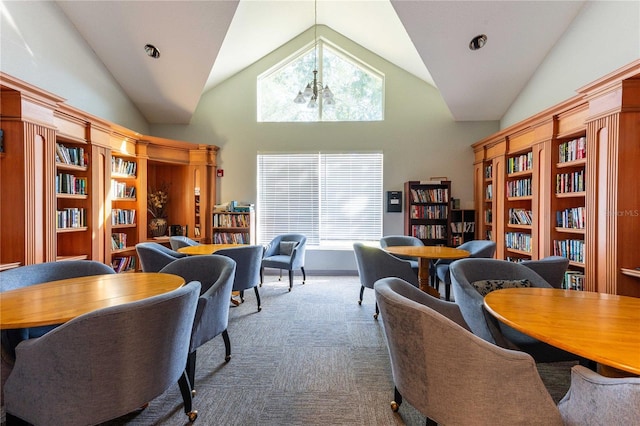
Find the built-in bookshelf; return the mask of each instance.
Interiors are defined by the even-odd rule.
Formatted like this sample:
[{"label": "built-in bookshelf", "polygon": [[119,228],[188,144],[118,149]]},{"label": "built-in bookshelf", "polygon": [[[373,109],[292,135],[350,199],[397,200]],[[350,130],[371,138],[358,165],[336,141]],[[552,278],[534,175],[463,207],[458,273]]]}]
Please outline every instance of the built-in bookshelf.
[{"label": "built-in bookshelf", "polygon": [[111,159],[111,184],[110,188],[111,200],[111,265],[118,272],[134,271],[137,264],[135,246],[138,242],[138,222],[139,218],[138,209],[138,163],[135,157],[112,152]]},{"label": "built-in bookshelf", "polygon": [[450,245],[450,210],[451,182],[447,180],[429,180],[427,181],[411,181],[405,182],[404,187],[405,192],[404,227],[405,234],[419,238],[427,245]]},{"label": "built-in bookshelf", "polygon": [[451,209],[450,213],[451,215],[450,227],[451,231],[451,237],[450,246],[458,246],[466,242],[476,239],[475,226],[475,210],[465,209]]},{"label": "built-in bookshelf", "polygon": [[506,160],[505,199],[505,237],[504,248],[507,260],[519,261],[525,259],[530,259],[532,255],[532,240],[531,236],[533,224],[532,210],[533,190],[533,152],[530,150],[507,156]]},{"label": "built-in bookshelf", "polygon": [[551,204],[552,211],[555,215],[555,226],[551,229],[552,254],[567,257],[570,262],[569,270],[565,277],[565,287],[569,289],[580,290],[584,288],[585,249],[586,215],[586,188],[587,142],[585,130],[581,129],[581,133],[556,138],[553,142],[552,161],[552,181],[554,188]]},{"label": "built-in bookshelf", "polygon": [[[80,136],[59,133],[56,138],[55,149],[55,166],[56,166],[54,187],[56,203],[55,221],[56,227],[56,260],[75,259],[90,259],[92,255],[92,234],[90,218],[92,214],[91,191],[91,146],[88,141]],[[79,135],[85,136],[82,132],[83,123],[75,123],[80,130]]]},{"label": "built-in bookshelf", "polygon": [[483,168],[483,185],[482,218],[481,218],[483,226],[483,233],[482,238],[486,240],[494,240],[493,235],[493,210],[494,190],[493,175],[494,177],[493,165],[493,161],[485,161],[482,166]]},{"label": "built-in bookshelf", "polygon": [[201,219],[201,215],[200,192],[200,188],[196,186],[194,193],[194,238],[198,239],[201,238],[201,233],[202,235],[201,228],[202,224]]},{"label": "built-in bookshelf", "polygon": [[212,216],[212,232],[214,244],[255,244],[255,213],[253,207],[248,206],[246,207],[240,207],[241,211],[214,212]]}]

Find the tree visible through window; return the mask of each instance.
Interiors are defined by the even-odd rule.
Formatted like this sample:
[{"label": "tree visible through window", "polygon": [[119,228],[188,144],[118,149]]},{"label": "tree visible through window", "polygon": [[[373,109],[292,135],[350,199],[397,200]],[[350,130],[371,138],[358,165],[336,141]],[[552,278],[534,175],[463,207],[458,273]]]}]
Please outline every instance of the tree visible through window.
[{"label": "tree visible through window", "polygon": [[335,97],[335,105],[323,105],[321,101],[318,109],[310,109],[304,104],[297,104],[293,102],[298,90],[302,90],[313,79],[314,61],[314,46],[297,56],[282,63],[258,77],[258,121],[267,122],[351,121],[378,121],[383,119],[384,101],[384,76],[372,68],[321,39],[316,44],[318,79],[329,86]]},{"label": "tree visible through window", "polygon": [[280,233],[305,233],[309,245],[332,247],[340,246],[351,247],[354,241],[378,241],[382,235],[383,198],[382,189],[383,154],[379,152],[337,153],[258,154],[258,182],[257,223],[258,243],[267,243]]}]

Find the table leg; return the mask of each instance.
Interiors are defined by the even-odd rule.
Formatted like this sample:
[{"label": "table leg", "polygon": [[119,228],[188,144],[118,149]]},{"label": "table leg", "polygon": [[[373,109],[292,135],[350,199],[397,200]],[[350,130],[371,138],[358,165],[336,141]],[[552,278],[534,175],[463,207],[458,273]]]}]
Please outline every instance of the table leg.
[{"label": "table leg", "polygon": [[440,298],[440,295],[437,289],[436,289],[430,285],[430,270],[431,260],[426,258],[419,258],[419,273],[418,280],[420,289],[425,292],[435,297]]}]

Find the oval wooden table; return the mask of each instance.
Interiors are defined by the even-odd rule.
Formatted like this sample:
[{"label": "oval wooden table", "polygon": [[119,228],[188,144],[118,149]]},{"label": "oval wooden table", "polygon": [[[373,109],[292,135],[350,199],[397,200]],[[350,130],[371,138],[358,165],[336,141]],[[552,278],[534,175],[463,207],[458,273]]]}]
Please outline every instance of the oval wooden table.
[{"label": "oval wooden table", "polygon": [[599,369],[602,375],[620,376],[621,371],[640,376],[640,298],[613,295],[601,293],[543,288],[511,288],[494,291],[485,296],[484,305],[489,312],[504,323],[526,334],[557,347],[599,363]]},{"label": "oval wooden table", "polygon": [[198,244],[200,245],[189,246],[178,248],[177,251],[184,254],[191,255],[209,255],[214,253],[218,250],[243,246],[243,244]]},{"label": "oval wooden table", "polygon": [[176,275],[160,273],[142,273],[128,273],[97,275],[47,282],[0,293],[0,329],[24,328],[60,324],[80,315],[99,309],[131,302],[172,291],[184,285],[184,279]]},{"label": "oval wooden table", "polygon": [[383,249],[391,254],[415,257],[419,259],[419,269],[418,278],[420,289],[433,295],[440,298],[440,295],[435,284],[435,277],[432,277],[434,282],[433,285],[430,285],[430,273],[432,262],[438,259],[459,259],[469,257],[470,253],[468,251],[456,248],[441,246],[390,246]]}]

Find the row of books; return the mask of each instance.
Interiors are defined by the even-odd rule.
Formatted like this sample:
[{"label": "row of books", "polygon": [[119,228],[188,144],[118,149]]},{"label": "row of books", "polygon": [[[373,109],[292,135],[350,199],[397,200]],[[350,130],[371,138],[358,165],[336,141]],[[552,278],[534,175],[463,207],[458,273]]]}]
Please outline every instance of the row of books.
[{"label": "row of books", "polygon": [[507,197],[513,197],[532,196],[532,178],[527,178],[523,179],[508,181],[506,185]]},{"label": "row of books", "polygon": [[411,235],[418,238],[423,239],[447,239],[447,230],[445,225],[413,225],[411,228]]},{"label": "row of books", "polygon": [[527,252],[532,252],[532,242],[531,235],[527,233],[517,232],[506,232],[505,235],[505,244],[506,248]]},{"label": "row of books", "polygon": [[579,137],[581,138],[574,139],[570,141],[559,144],[559,163],[565,162],[576,161],[574,160],[582,159],[586,157],[586,137]]},{"label": "row of books", "polygon": [[451,238],[451,244],[454,246],[458,246],[464,243],[464,237],[460,235],[453,235]]},{"label": "row of books", "polygon": [[136,199],[136,190],[135,186],[130,186],[123,182],[111,179],[111,192],[113,198],[127,198]]},{"label": "row of books", "polygon": [[88,165],[88,155],[85,151],[83,147],[67,147],[60,143],[56,143],[56,162],[59,163],[79,166],[83,167]]},{"label": "row of books", "polygon": [[554,240],[553,245],[554,251],[554,255],[561,256],[565,257],[572,261],[580,263],[584,263],[584,252],[585,242],[582,240],[574,240],[569,239],[565,240]]},{"label": "row of books", "polygon": [[121,158],[117,157],[111,157],[111,173],[115,174],[128,176],[135,177],[137,169],[137,163],[134,161],[125,160]]},{"label": "row of books", "polygon": [[585,171],[583,170],[569,173],[560,173],[556,175],[556,193],[563,193],[580,192],[585,191]]},{"label": "row of books", "polygon": [[565,272],[564,281],[563,279],[562,288],[564,289],[581,291],[584,289],[584,285],[585,277],[584,273],[577,271],[569,270]]},{"label": "row of books", "polygon": [[250,215],[227,214],[213,213],[213,227],[250,227]]},{"label": "row of books", "polygon": [[488,184],[485,189],[485,199],[488,200],[492,200],[493,197],[492,184]]},{"label": "row of books", "polygon": [[451,228],[452,232],[457,233],[468,233],[475,232],[475,222],[451,222]]},{"label": "row of books", "polygon": [[485,166],[484,171],[484,175],[485,179],[492,179],[493,174],[492,169],[492,164],[488,164],[490,165]]},{"label": "row of books", "polygon": [[113,250],[123,249],[127,247],[127,234],[125,233],[112,233],[111,238],[111,246]]},{"label": "row of books", "polygon": [[67,194],[83,195],[87,195],[87,177],[76,177],[75,175],[66,173],[57,173],[55,180],[55,185],[56,193]]},{"label": "row of books", "polygon": [[411,195],[414,203],[449,203],[449,193],[448,188],[417,189],[413,188],[411,190]]},{"label": "row of books", "polygon": [[125,256],[121,257],[116,257],[112,259],[112,267],[117,273],[129,271],[134,271],[136,268],[136,260],[135,256]]},{"label": "row of books", "polygon": [[57,210],[56,221],[58,229],[73,228],[77,228],[86,227],[87,223],[86,210],[83,208],[64,208],[66,209]]},{"label": "row of books", "polygon": [[484,213],[485,217],[485,223],[487,224],[491,224],[492,222],[492,209],[486,209]]},{"label": "row of books", "polygon": [[111,222],[112,225],[131,225],[135,224],[136,210],[132,209],[112,209],[111,216],[112,219]]},{"label": "row of books", "polygon": [[216,232],[213,236],[213,240],[214,244],[250,244],[250,237],[249,233],[220,233]]},{"label": "row of books", "polygon": [[448,217],[448,209],[446,205],[427,205],[429,206],[411,205],[411,219],[442,219],[446,220]]},{"label": "row of books", "polygon": [[573,208],[569,208],[562,211],[556,211],[556,226],[561,228],[584,229],[585,225],[586,218],[585,217],[586,211],[585,207],[577,207]]},{"label": "row of books", "polygon": [[507,158],[507,172],[508,174],[527,170],[531,170],[533,166],[533,152],[528,152],[528,153],[513,157]]},{"label": "row of books", "polygon": [[519,225],[532,225],[532,210],[527,210],[523,208],[510,208],[509,211],[509,223]]}]

